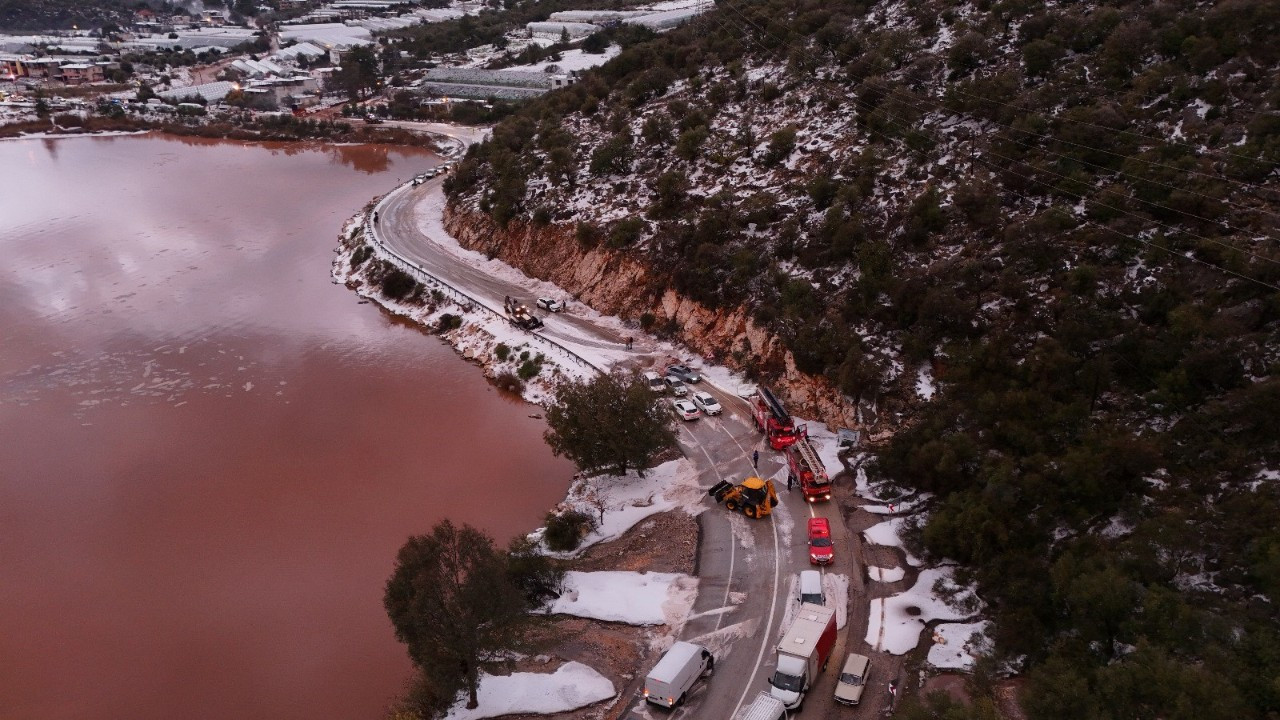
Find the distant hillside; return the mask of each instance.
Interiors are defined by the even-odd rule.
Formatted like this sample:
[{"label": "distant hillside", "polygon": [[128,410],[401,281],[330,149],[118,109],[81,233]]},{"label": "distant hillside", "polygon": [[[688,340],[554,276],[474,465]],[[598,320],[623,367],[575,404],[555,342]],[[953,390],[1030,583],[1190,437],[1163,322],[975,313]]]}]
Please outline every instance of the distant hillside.
[{"label": "distant hillside", "polygon": [[69,29],[76,25],[82,29],[97,28],[108,22],[120,23],[132,20],[132,12],[126,8],[137,3],[127,3],[123,0],[0,0],[0,30],[15,31],[29,31],[53,29]]},{"label": "distant hillside", "polygon": [[[501,124],[448,181],[451,215],[485,251],[534,270],[696,346],[708,328],[738,328],[703,348],[766,380],[805,373],[855,405],[872,430],[895,432],[878,453],[872,476],[935,495],[919,539],[925,553],[962,562],[990,600],[1001,664],[1030,672],[1028,711],[1033,720],[1107,718],[1267,718],[1280,713],[1280,524],[1280,435],[1271,429],[1280,405],[1280,42],[1280,4],[1267,0],[1124,2],[728,0],[690,27],[636,43],[573,88],[548,95]],[[628,286],[609,291],[606,269],[628,268]],[[940,392],[927,403],[916,392],[933,378]]]}]

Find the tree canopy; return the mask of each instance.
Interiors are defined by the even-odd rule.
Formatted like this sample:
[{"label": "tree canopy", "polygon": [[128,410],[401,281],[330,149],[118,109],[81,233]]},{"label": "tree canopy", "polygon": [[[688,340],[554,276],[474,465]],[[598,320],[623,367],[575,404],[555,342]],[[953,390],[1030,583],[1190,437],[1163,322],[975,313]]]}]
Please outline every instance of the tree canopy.
[{"label": "tree canopy", "polygon": [[463,688],[468,692],[468,708],[476,708],[480,668],[506,651],[520,647],[524,629],[532,621],[530,597],[542,597],[546,586],[559,584],[546,578],[547,564],[523,552],[515,560],[496,549],[491,538],[469,525],[458,527],[446,519],[437,524],[428,534],[411,537],[399,551],[394,572],[385,586],[384,605],[398,638],[406,647],[426,686],[415,688],[415,701],[436,710],[446,709]]},{"label": "tree canopy", "polygon": [[676,446],[672,415],[655,401],[655,396],[637,376],[615,371],[581,383],[567,383],[561,386],[554,403],[546,412],[549,429],[544,436],[555,454],[569,458],[583,471],[613,470],[620,474],[633,467],[641,472],[657,453]]},{"label": "tree canopy", "polygon": [[373,49],[363,46],[352,47],[342,59],[341,69],[334,76],[334,81],[339,88],[346,92],[352,101],[360,100],[368,91],[376,86],[380,79],[380,75],[378,59]]}]

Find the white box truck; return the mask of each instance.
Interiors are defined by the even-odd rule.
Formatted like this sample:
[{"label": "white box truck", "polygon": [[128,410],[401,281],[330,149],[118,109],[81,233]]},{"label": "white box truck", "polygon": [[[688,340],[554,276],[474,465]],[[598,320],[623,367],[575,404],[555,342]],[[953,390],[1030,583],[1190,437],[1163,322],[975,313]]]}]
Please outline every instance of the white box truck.
[{"label": "white box truck", "polygon": [[772,686],[771,695],[783,703],[787,709],[794,710],[800,707],[805,695],[826,665],[836,640],[836,621],[834,608],[804,602],[800,607],[791,625],[777,646],[776,670],[769,682]]},{"label": "white box truck", "polygon": [[643,692],[645,700],[670,709],[685,702],[687,692],[700,677],[709,676],[714,670],[714,658],[708,649],[700,645],[677,640],[646,677]]}]

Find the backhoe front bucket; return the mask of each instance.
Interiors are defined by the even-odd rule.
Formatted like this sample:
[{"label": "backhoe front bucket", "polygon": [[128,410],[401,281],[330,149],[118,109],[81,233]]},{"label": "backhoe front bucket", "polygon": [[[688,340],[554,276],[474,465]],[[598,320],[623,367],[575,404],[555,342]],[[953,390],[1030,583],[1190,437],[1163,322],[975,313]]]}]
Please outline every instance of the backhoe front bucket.
[{"label": "backhoe front bucket", "polygon": [[708,491],[708,495],[714,498],[717,503],[721,502],[724,497],[733,487],[731,483],[722,480],[711,487]]}]

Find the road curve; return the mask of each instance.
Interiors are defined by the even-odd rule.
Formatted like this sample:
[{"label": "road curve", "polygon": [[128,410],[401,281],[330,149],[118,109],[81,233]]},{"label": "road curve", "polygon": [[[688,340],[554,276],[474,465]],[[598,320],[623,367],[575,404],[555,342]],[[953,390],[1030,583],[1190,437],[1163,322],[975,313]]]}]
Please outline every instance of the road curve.
[{"label": "road curve", "polygon": [[[785,459],[762,443],[743,402],[726,391],[703,383],[699,387],[719,397],[726,413],[681,425],[681,448],[698,469],[701,486],[709,487],[722,479],[738,481],[752,473],[751,451],[760,450],[760,476],[780,478],[782,502],[768,520],[751,520],[704,500],[708,508],[699,518],[700,536],[697,561],[700,590],[681,638],[705,642],[718,654],[714,679],[697,685],[685,706],[670,714],[649,706],[639,696],[640,683],[648,668],[642,668],[635,683],[618,691],[632,695],[622,717],[729,720],[761,690],[766,690],[773,663],[773,649],[794,606],[792,587],[796,572],[809,568],[804,523],[813,513],[831,518],[838,547],[852,548],[834,502],[813,507],[785,489]],[[442,176],[417,186],[406,184],[390,192],[376,205],[375,235],[384,246],[428,273],[442,279],[494,310],[500,310],[505,295],[527,299],[543,284],[509,271],[488,272],[476,258],[458,250],[456,241],[446,237],[438,218],[443,207]],[[548,316],[540,333],[567,345],[615,351],[631,367],[663,362],[656,340],[636,333],[635,352],[627,353],[616,322],[603,323],[571,311]],[[858,627],[851,607],[849,626],[842,631],[830,667],[806,701],[806,716],[872,717],[870,707],[832,712],[831,694],[847,636],[860,643],[865,623],[865,608]],[[401,127],[446,135],[455,146],[450,155],[460,157],[468,144],[485,136],[485,131],[437,124],[394,123]],[[851,577],[851,605],[857,606],[862,571],[852,552],[838,553],[835,570]]]}]

